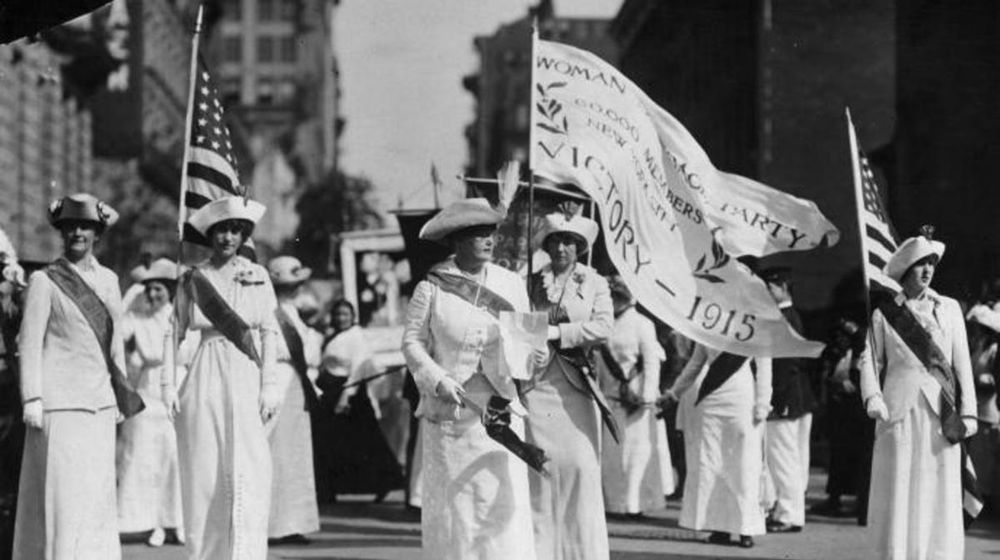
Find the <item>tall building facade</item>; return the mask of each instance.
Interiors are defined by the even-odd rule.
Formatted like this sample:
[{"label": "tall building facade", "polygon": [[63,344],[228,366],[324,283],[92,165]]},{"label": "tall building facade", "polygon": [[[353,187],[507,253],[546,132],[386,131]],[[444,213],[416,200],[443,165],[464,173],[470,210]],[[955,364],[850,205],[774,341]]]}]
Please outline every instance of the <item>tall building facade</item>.
[{"label": "tall building facade", "polygon": [[[895,8],[893,0],[825,0],[819,3],[784,0],[665,2],[654,0],[625,0],[611,28],[622,49],[617,66],[655,101],[687,126],[718,168],[752,177],[783,191],[815,201],[841,231],[841,241],[833,247],[773,259],[793,266],[799,304],[814,309],[832,305],[861,262],[844,107],[851,107],[863,147],[875,154],[891,140],[895,121]],[[848,291],[860,298],[859,283]]]},{"label": "tall building facade", "polygon": [[72,91],[76,87],[62,71],[62,66],[69,53],[60,53],[44,41],[29,43],[23,40],[0,47],[0,174],[0,223],[17,250],[20,258],[30,260],[49,260],[57,254],[60,248],[58,237],[48,222],[47,208],[50,201],[68,192],[91,191],[93,169],[91,115],[86,106]]},{"label": "tall building facade", "polygon": [[206,49],[219,70],[220,85],[228,110],[234,111],[245,125],[254,166],[245,180],[251,185],[252,195],[268,206],[268,212],[258,226],[255,238],[275,249],[294,233],[298,220],[294,207],[299,192],[337,167],[338,137],[344,121],[339,116],[339,75],[335,58],[333,28],[338,0],[224,0],[218,31]]},{"label": "tall building facade", "polygon": [[469,150],[468,173],[473,176],[492,177],[506,160],[515,159],[526,164],[529,137],[531,64],[530,57],[531,29],[533,18],[539,19],[539,38],[563,42],[592,52],[613,64],[617,57],[617,45],[608,32],[609,20],[584,17],[560,17],[552,2],[543,1],[521,19],[501,26],[493,35],[475,37],[474,46],[480,58],[479,71],[462,79],[464,87],[476,100],[474,121],[465,129]]}]

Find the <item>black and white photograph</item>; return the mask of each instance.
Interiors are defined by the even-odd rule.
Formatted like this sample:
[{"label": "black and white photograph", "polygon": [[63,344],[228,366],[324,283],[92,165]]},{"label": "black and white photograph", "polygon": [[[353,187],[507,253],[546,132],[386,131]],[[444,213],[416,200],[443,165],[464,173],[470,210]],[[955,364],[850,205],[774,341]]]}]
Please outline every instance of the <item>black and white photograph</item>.
[{"label": "black and white photograph", "polygon": [[993,0],[0,0],[0,560],[986,560],[1000,555],[1000,229],[1000,3]]}]

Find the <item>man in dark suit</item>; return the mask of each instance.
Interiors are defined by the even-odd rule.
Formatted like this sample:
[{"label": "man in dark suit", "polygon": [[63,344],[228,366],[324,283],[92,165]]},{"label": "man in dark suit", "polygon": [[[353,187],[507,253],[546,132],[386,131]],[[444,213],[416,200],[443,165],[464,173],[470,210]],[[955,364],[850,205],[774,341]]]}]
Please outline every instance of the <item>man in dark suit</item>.
[{"label": "man in dark suit", "polygon": [[[773,360],[772,409],[766,425],[766,446],[767,470],[774,489],[774,502],[767,526],[768,532],[800,532],[805,522],[805,497],[809,476],[810,438],[813,411],[817,403],[811,380],[814,367],[812,360],[799,358],[785,358]],[[762,270],[760,274],[785,317],[795,330],[802,334],[802,321],[793,305],[788,268],[776,267]]]}]

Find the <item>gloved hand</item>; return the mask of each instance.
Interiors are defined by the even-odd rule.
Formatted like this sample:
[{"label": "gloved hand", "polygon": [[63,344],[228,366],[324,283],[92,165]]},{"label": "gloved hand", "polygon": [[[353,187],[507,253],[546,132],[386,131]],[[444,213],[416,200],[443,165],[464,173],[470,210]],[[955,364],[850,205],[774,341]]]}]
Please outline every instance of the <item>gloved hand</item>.
[{"label": "gloved hand", "polygon": [[966,430],[965,439],[973,436],[977,433],[978,429],[978,420],[975,418],[961,418]]},{"label": "gloved hand", "polygon": [[770,412],[771,408],[770,404],[755,404],[753,410],[753,422],[755,425],[760,423],[766,420]]},{"label": "gloved hand", "polygon": [[269,422],[277,413],[282,400],[282,396],[277,383],[267,383],[262,386],[259,401],[259,407],[261,418],[265,424]]},{"label": "gloved hand", "polygon": [[161,399],[167,411],[168,417],[171,421],[176,417],[180,410],[178,393],[176,387],[172,384],[161,384]]},{"label": "gloved hand", "polygon": [[461,406],[462,402],[461,396],[465,394],[464,387],[459,383],[453,379],[447,377],[439,381],[435,389],[435,394],[447,402]]},{"label": "gloved hand", "polygon": [[561,336],[560,328],[558,326],[550,325],[547,330],[547,340],[551,341],[556,340],[560,340]]},{"label": "gloved hand", "polygon": [[867,400],[865,404],[867,415],[871,418],[885,422],[889,419],[889,412],[886,404],[880,395],[874,395]]},{"label": "gloved hand", "polygon": [[536,367],[541,367],[546,365],[548,361],[549,355],[548,347],[546,346],[538,348],[533,349],[531,354],[532,364]]},{"label": "gloved hand", "polygon": [[36,399],[24,404],[23,409],[23,420],[27,427],[37,429],[42,429],[43,425],[44,411],[43,404],[40,399]]}]

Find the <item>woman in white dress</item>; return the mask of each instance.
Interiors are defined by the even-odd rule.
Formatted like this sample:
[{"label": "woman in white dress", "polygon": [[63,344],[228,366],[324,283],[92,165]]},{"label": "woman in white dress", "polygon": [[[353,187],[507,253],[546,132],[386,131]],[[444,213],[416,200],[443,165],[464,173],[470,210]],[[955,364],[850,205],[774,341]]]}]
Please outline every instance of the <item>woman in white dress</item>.
[{"label": "woman in white dress", "polygon": [[178,271],[176,263],[166,259],[159,259],[143,270],[137,281],[144,286],[147,303],[127,313],[123,322],[123,338],[134,350],[129,357],[129,379],[146,403],[146,409],[119,425],[117,452],[118,529],[121,534],[151,531],[147,541],[150,546],[161,546],[165,539],[165,528],[174,529],[178,542],[184,541],[178,468],[176,434],[160,395],[164,358],[164,339],[170,328]]},{"label": "woman in white dress", "polygon": [[284,398],[277,416],[268,426],[268,436],[272,457],[271,508],[268,537],[276,543],[289,544],[304,544],[309,541],[305,535],[319,530],[319,516],[315,486],[310,412],[319,403],[312,384],[319,361],[320,346],[319,333],[309,328],[300,318],[295,299],[305,281],[311,277],[311,269],[304,267],[298,259],[290,256],[280,256],[270,261],[268,267],[278,300],[278,320],[282,336],[277,364],[278,383]]},{"label": "woman in white dress", "polygon": [[529,311],[528,298],[523,281],[514,273],[491,263],[495,228],[504,217],[483,198],[473,198],[453,203],[424,225],[420,238],[450,243],[456,254],[431,269],[426,280],[419,282],[408,307],[402,349],[422,395],[416,415],[422,418],[423,468],[422,524],[423,554],[427,560],[535,560],[527,465],[488,435],[479,415],[466,402],[485,410],[491,397],[498,395],[510,401],[510,428],[523,435],[523,411],[513,379],[528,377],[528,357],[505,354],[497,317],[500,310]]},{"label": "woman in white dress", "polygon": [[957,301],[929,288],[945,244],[930,239],[931,230],[924,230],[924,235],[905,240],[888,261],[885,274],[901,284],[903,291],[874,310],[868,347],[861,360],[861,390],[868,415],[876,420],[872,473],[868,515],[869,533],[873,539],[873,557],[891,560],[963,559],[964,553],[963,498],[961,479],[961,454],[958,442],[975,434],[977,428],[975,392],[963,314]]},{"label": "woman in white dress", "polygon": [[665,400],[680,400],[679,423],[684,435],[687,474],[685,481],[679,526],[700,531],[711,531],[708,542],[715,544],[730,544],[732,535],[739,535],[739,546],[746,548],[754,546],[753,535],[765,534],[765,518],[760,503],[761,478],[763,467],[763,443],[764,423],[770,411],[771,391],[771,359],[739,357],[697,345],[691,358],[672,387],[665,392]]},{"label": "woman in white dress", "polygon": [[531,300],[535,310],[547,312],[549,320],[548,340],[553,349],[551,359],[523,395],[529,412],[527,427],[528,441],[544,450],[551,458],[548,478],[532,472],[530,476],[537,557],[551,560],[606,560],[610,554],[601,483],[600,449],[601,419],[595,399],[603,399],[588,354],[596,345],[606,342],[613,326],[613,311],[607,281],[593,269],[579,261],[596,239],[599,227],[594,221],[578,215],[567,218],[563,213],[546,216],[546,228],[542,245],[552,261],[532,277]]},{"label": "woman in white dress", "polygon": [[675,484],[663,420],[656,417],[656,401],[659,394],[660,366],[666,355],[657,340],[653,322],[637,311],[631,293],[619,277],[611,277],[609,281],[615,316],[614,327],[607,343],[601,377],[601,386],[622,432],[622,440],[619,445],[609,439],[602,441],[602,477],[606,511],[632,518],[643,518],[643,510],[659,509],[665,506],[665,496],[673,493]]},{"label": "woman in white dress", "polygon": [[[193,214],[189,222],[211,242],[212,255],[182,277],[177,296],[177,331],[184,334],[190,329],[201,331],[201,341],[183,384],[177,389],[174,376],[164,375],[163,398],[168,411],[175,416],[188,555],[191,560],[264,560],[267,555],[267,539],[272,467],[265,425],[277,411],[282,396],[275,369],[279,334],[275,293],[265,269],[236,254],[265,210],[261,204],[238,197],[228,197],[208,203]],[[168,339],[168,371],[173,371],[173,346]]]}]

